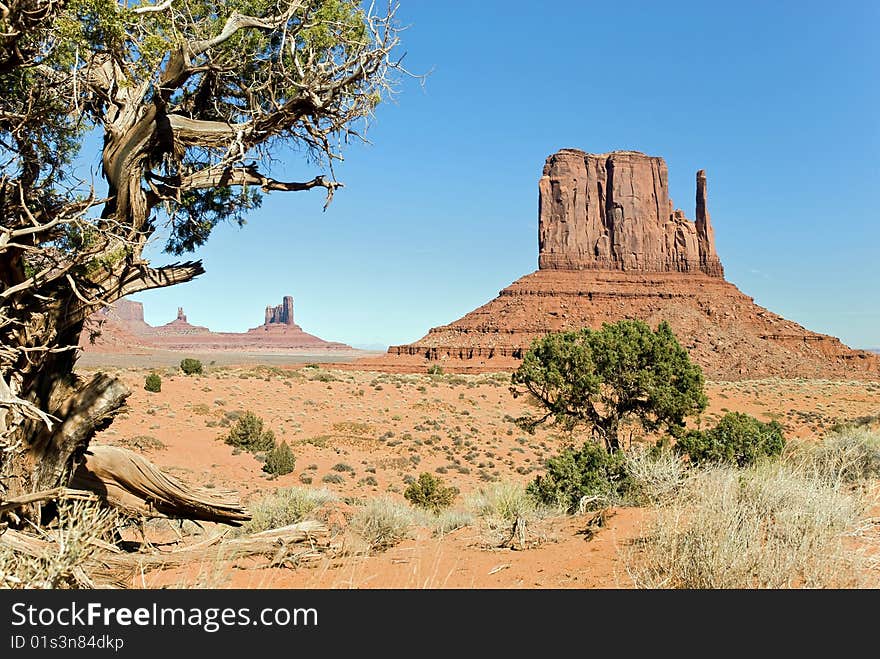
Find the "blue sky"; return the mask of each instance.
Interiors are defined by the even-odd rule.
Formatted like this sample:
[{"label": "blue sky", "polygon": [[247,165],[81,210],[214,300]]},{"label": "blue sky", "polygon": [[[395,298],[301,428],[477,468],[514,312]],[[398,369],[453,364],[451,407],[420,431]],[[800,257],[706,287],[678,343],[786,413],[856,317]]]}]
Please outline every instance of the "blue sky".
[{"label": "blue sky", "polygon": [[[346,185],[325,213],[321,191],[269,195],[244,228],[221,226],[199,253],[208,273],[188,284],[138,295],[151,325],[169,322],[183,305],[191,322],[220,331],[241,331],[261,323],[264,306],[293,294],[297,323],[320,337],[358,345],[407,343],[491,300],[501,288],[537,268],[537,185],[545,157],[563,147],[594,152],[631,148],[667,159],[673,201],[693,219],[695,171],[706,168],[717,246],[729,280],[762,305],[815,331],[833,334],[855,347],[880,346],[880,227],[877,202],[880,189],[880,38],[880,2],[556,2],[399,0],[407,67],[416,72],[431,72],[426,81],[404,80],[397,101],[380,107],[369,134],[372,145],[351,146],[336,174]],[[290,152],[273,171],[280,178],[307,180],[318,173]],[[153,250],[155,264],[178,260]]]}]

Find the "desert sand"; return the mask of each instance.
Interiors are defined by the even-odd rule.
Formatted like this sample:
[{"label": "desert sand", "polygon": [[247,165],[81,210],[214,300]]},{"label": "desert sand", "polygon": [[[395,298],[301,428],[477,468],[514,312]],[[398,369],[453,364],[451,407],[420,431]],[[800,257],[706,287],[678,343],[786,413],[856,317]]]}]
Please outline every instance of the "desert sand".
[{"label": "desert sand", "polygon": [[[133,448],[174,475],[197,485],[237,490],[248,505],[279,488],[304,485],[328,488],[342,499],[327,518],[344,547],[351,542],[344,529],[356,502],[385,495],[402,500],[407,479],[427,470],[460,489],[459,501],[487,486],[500,481],[530,482],[542,469],[543,461],[575,439],[547,429],[528,436],[512,422],[528,408],[523,398],[514,399],[508,389],[509,373],[425,375],[337,369],[323,365],[212,365],[203,376],[185,376],[159,360],[151,370],[135,358],[127,363],[115,355],[103,369],[123,379],[133,391],[126,411],[93,442]],[[646,511],[638,508],[612,508],[600,521],[589,515],[546,519],[531,528],[527,547],[499,548],[487,540],[485,529],[467,527],[439,536],[428,527],[417,528],[410,538],[382,552],[365,552],[356,546],[291,565],[269,568],[263,560],[217,561],[139,574],[132,587],[199,586],[225,587],[438,588],[632,588],[622,558],[644,530]],[[880,382],[766,379],[735,382],[708,382],[709,407],[699,422],[708,425],[728,411],[744,411],[763,420],[777,419],[793,441],[812,441],[837,422],[880,413]],[[286,476],[269,477],[251,454],[237,451],[222,441],[232,418],[247,409],[258,414],[277,437],[293,447],[296,469]],[[148,539],[164,550],[199,542],[219,529],[185,524],[183,540],[178,540],[166,520],[147,525]],[[154,370],[162,375],[162,391],[153,394],[144,390],[144,376]],[[101,359],[93,354],[79,369],[93,372]]]}]

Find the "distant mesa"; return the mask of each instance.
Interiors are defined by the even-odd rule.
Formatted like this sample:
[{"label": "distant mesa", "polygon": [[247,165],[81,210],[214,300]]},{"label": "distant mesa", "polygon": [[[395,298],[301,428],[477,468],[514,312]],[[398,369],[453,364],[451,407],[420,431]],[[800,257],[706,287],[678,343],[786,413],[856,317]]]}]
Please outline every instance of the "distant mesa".
[{"label": "distant mesa", "polygon": [[[171,350],[283,350],[324,351],[355,350],[346,344],[327,341],[305,332],[294,322],[293,297],[285,295],[281,305],[266,307],[263,324],[242,333],[213,332],[207,327],[190,324],[182,307],[178,307],[176,319],[166,324],[154,327],[145,322],[143,304],[123,298],[107,308],[92,315],[80,339],[80,346],[87,350],[110,350],[119,351],[126,348],[159,348]],[[89,336],[96,332],[94,344]]]},{"label": "distant mesa", "polygon": [[538,270],[515,281],[493,300],[448,325],[432,328],[426,336],[412,344],[390,347],[386,356],[361,362],[380,368],[408,370],[439,362],[458,370],[488,370],[515,367],[534,339],[549,332],[593,327],[623,319],[641,319],[653,327],[665,320],[709,378],[733,380],[762,377],[877,377],[880,373],[880,360],[875,354],[850,349],[834,337],[812,332],[763,308],[724,279],[724,270],[716,250],[708,205],[707,177],[703,170],[696,173],[695,221],[691,221],[669,199],[666,161],[634,151],[593,154],[565,148],[547,158],[539,185],[538,240]]}]

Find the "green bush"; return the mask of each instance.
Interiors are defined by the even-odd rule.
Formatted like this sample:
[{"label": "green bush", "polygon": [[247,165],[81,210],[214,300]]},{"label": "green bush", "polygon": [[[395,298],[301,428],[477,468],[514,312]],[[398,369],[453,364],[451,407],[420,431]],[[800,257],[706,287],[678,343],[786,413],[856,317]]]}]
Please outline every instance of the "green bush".
[{"label": "green bush", "polygon": [[201,361],[193,358],[186,358],[180,361],[180,368],[185,375],[203,374],[203,366]]},{"label": "green bush", "polygon": [[162,385],[161,377],[155,373],[151,373],[146,376],[144,389],[148,391],[148,392],[157,393],[161,391],[161,383]]},{"label": "green bush", "polygon": [[272,430],[264,430],[264,421],[251,411],[247,411],[239,416],[228,434],[224,438],[225,443],[254,453],[270,451],[275,448],[275,437]]},{"label": "green bush", "polygon": [[458,488],[446,486],[441,479],[427,472],[422,472],[417,480],[409,484],[404,493],[404,497],[414,505],[421,508],[437,512],[451,505],[458,493]]},{"label": "green bush", "polygon": [[682,455],[687,455],[692,464],[716,463],[734,464],[740,467],[752,465],[761,458],[777,456],[782,453],[785,443],[782,427],[775,421],[766,424],[747,414],[736,412],[726,414],[713,429],[705,430],[692,430],[685,433],[676,441],[675,450]]},{"label": "green bush", "polygon": [[445,370],[439,365],[432,365],[428,367],[427,372],[430,375],[443,375]]},{"label": "green bush", "polygon": [[511,380],[511,391],[515,397],[526,393],[542,409],[536,414],[522,416],[516,420],[517,425],[531,433],[545,421],[569,431],[584,425],[611,451],[619,450],[623,428],[636,423],[651,432],[662,430],[683,431],[686,417],[704,411],[708,402],[704,390],[704,379],[700,367],[690,361],[687,351],[679,344],[669,325],[662,321],[654,332],[641,320],[623,320],[612,324],[607,323],[599,330],[588,329],[550,334],[535,340]]},{"label": "green bush", "polygon": [[266,461],[263,467],[263,471],[273,475],[284,475],[292,472],[295,467],[295,458],[292,451],[285,441],[269,451],[266,457]]},{"label": "green bush", "polygon": [[546,474],[538,477],[527,487],[527,492],[539,502],[547,505],[560,507],[572,512],[579,510],[582,498],[595,499],[587,502],[588,507],[594,508],[625,495],[632,485],[627,469],[625,455],[621,452],[609,453],[604,447],[593,441],[586,441],[579,451],[572,448],[564,449],[560,454],[548,460]]}]

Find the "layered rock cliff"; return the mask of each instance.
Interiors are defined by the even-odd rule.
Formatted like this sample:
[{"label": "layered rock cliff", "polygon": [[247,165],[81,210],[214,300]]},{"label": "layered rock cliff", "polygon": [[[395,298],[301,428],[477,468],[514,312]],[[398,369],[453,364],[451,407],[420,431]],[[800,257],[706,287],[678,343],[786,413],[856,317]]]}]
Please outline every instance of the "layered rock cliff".
[{"label": "layered rock cliff", "polygon": [[606,154],[591,154],[572,149],[565,149],[547,158],[539,185],[539,268],[544,269],[580,269],[619,270],[633,272],[701,272],[710,276],[723,277],[723,269],[715,251],[712,227],[706,204],[707,187],[705,172],[697,172],[696,222],[689,221],[682,210],[674,209],[669,195],[667,166],[663,159],[632,151],[617,151]]}]

